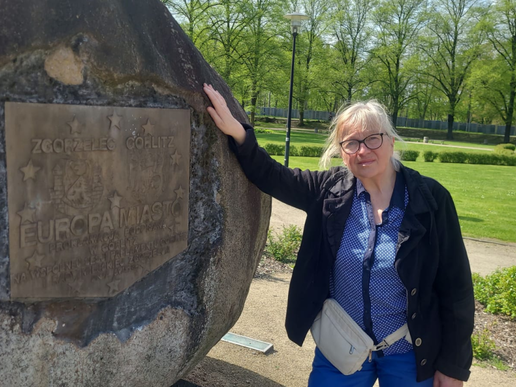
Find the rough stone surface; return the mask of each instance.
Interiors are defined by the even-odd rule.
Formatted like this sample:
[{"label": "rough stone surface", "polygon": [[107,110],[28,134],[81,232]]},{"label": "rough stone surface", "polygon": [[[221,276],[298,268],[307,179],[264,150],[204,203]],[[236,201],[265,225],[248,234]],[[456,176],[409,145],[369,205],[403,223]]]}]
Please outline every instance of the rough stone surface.
[{"label": "rough stone surface", "polygon": [[[70,1],[50,0],[0,0],[0,155],[0,386],[21,386],[77,385],[86,386],[169,386],[191,369],[230,328],[240,315],[265,240],[270,212],[270,200],[247,181],[228,148],[226,139],[218,131],[205,111],[208,102],[202,91],[203,82],[211,83],[225,95],[233,111],[241,121],[246,121],[245,115],[222,80],[204,60],[159,0]],[[188,248],[115,297],[103,299],[52,301],[26,304],[10,301],[6,158],[4,105],[5,101],[60,104],[191,109],[191,134]]]}]

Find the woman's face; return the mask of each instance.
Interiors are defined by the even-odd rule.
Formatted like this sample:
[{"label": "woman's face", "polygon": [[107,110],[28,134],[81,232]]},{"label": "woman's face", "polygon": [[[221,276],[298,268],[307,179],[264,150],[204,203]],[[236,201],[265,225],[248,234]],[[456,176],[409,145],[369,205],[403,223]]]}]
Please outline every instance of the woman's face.
[{"label": "woman's face", "polygon": [[365,131],[359,130],[349,130],[341,135],[340,141],[355,140],[363,140],[367,137],[376,134],[383,133],[383,143],[379,148],[372,150],[366,147],[364,143],[359,143],[359,149],[353,154],[349,154],[343,151],[341,146],[341,156],[344,163],[354,176],[361,180],[381,177],[384,173],[394,171],[391,160],[394,150],[394,138],[389,137],[382,129],[369,129]]}]

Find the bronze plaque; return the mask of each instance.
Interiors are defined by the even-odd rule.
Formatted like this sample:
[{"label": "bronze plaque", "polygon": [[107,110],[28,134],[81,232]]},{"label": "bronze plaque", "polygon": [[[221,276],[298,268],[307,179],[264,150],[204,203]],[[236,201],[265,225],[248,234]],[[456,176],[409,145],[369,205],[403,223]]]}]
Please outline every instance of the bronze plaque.
[{"label": "bronze plaque", "polygon": [[6,134],[9,222],[11,299],[35,299],[109,297],[122,291],[187,247],[190,143],[190,110],[83,106],[47,104],[10,103],[6,102]]}]

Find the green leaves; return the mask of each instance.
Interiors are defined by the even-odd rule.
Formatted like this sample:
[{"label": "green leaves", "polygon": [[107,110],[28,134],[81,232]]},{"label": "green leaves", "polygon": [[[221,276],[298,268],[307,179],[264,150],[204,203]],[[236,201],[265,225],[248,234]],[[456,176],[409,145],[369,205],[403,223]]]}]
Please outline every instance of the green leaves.
[{"label": "green leaves", "polygon": [[293,224],[289,226],[283,226],[281,233],[275,233],[269,230],[265,250],[265,254],[273,257],[277,260],[284,263],[293,264],[295,263],[301,242],[302,236],[301,229]]},{"label": "green leaves", "polygon": [[516,319],[516,266],[496,270],[493,274],[483,277],[478,274],[474,273],[473,276],[475,299],[485,306],[489,313],[506,315]]}]

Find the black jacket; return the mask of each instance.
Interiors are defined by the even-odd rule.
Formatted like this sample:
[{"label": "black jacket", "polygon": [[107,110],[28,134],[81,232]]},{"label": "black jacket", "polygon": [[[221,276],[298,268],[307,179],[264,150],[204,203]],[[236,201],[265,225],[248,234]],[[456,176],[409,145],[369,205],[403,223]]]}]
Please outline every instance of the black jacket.
[{"label": "black jacket", "polygon": [[[469,264],[454,204],[448,191],[433,179],[422,176],[416,171],[402,166],[401,171],[404,176],[409,195],[409,201],[399,232],[395,267],[407,293],[407,321],[414,346],[417,368],[417,382],[433,376],[436,369],[448,376],[467,381],[472,360],[471,335],[473,330],[474,310],[473,288]],[[269,157],[263,149],[258,147],[253,129],[244,124],[247,133],[245,142],[239,147],[230,137],[230,146],[235,153],[246,176],[264,192],[307,213],[301,245],[290,285],[286,321],[286,327],[289,339],[301,346],[306,335],[329,293],[329,278],[351,206],[357,179],[344,167],[333,168],[327,171],[315,172],[286,168]]]}]

